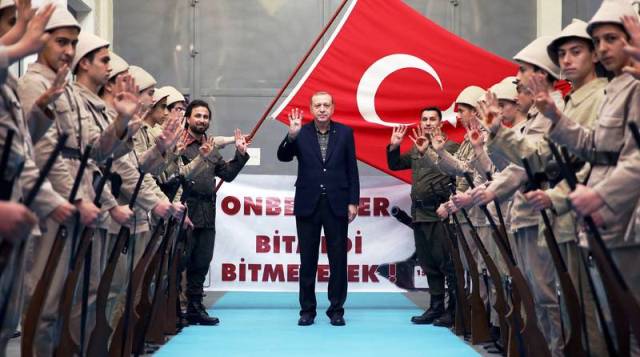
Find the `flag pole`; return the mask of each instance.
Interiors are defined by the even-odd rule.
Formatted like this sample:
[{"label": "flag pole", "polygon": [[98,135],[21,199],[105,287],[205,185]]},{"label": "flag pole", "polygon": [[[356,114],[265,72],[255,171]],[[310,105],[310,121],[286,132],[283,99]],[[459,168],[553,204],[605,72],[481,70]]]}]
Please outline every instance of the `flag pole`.
[{"label": "flag pole", "polygon": [[[299,62],[277,94],[272,100],[260,119],[256,124],[247,138],[248,141],[252,140],[255,135],[275,105],[286,89],[300,70],[320,41],[334,22],[349,0],[343,0],[327,24],[325,25],[323,29],[315,39],[310,47]],[[217,185],[215,191],[217,193],[224,180],[220,180]]]},{"label": "flag pole", "polygon": [[298,73],[303,65],[307,60],[319,42],[324,36],[349,0],[343,0],[329,21],[320,33],[315,39],[309,49],[301,59],[285,83],[281,88],[278,93],[273,99],[270,104],[264,112],[262,116],[248,136],[249,140],[253,139],[256,133],[263,123],[281,96],[294,78]]}]

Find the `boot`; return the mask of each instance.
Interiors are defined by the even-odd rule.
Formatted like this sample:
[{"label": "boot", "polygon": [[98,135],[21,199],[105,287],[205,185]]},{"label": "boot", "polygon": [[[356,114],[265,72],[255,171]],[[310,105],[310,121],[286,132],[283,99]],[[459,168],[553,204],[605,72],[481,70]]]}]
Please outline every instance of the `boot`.
[{"label": "boot", "polygon": [[202,297],[196,297],[198,298],[191,297],[188,303],[186,316],[189,324],[192,325],[216,325],[219,323],[219,319],[216,317],[210,317],[202,303]]},{"label": "boot", "polygon": [[444,294],[440,295],[432,295],[430,301],[430,307],[422,315],[418,316],[413,316],[411,319],[412,322],[416,324],[431,324],[437,318],[441,316],[444,312]]},{"label": "boot", "polygon": [[455,320],[455,315],[456,299],[455,292],[449,290],[448,305],[446,311],[433,321],[434,326],[451,328]]}]

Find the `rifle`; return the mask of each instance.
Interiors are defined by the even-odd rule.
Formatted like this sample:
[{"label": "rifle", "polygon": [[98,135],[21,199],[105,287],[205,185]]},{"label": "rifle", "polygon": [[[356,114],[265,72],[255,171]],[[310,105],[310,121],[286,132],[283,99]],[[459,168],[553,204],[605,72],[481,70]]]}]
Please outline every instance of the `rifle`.
[{"label": "rifle", "polygon": [[637,124],[634,122],[630,121],[628,124],[630,130],[633,138],[637,145],[639,149],[640,147],[640,131]]},{"label": "rifle", "polygon": [[[545,226],[544,232],[544,237],[558,275],[561,289],[565,299],[565,303],[570,325],[569,335],[565,339],[565,344],[563,348],[564,354],[570,356],[587,356],[583,348],[582,337],[580,330],[584,323],[579,310],[580,306],[577,293],[570,276],[553,231],[551,223],[546,211],[543,208],[540,212]],[[522,163],[533,189],[541,188],[535,179],[527,158],[523,158]],[[559,299],[558,304],[562,303]],[[561,321],[563,316],[560,316]]]},{"label": "rifle", "polygon": [[[96,323],[89,340],[89,345],[87,349],[87,355],[94,357],[106,357],[108,354],[108,343],[112,330],[106,315],[106,308],[109,291],[113,278],[119,257],[124,248],[126,243],[130,236],[130,231],[128,227],[122,226],[118,234],[113,248],[110,253],[105,269],[101,277],[96,296]],[[129,203],[129,208],[133,209],[139,193],[145,173],[141,171],[137,182]]]},{"label": "rifle", "polygon": [[[452,234],[447,222],[443,222],[447,231],[447,242],[449,246],[449,250],[452,257],[454,269],[456,276],[456,305],[454,329],[456,335],[460,336],[464,336],[468,330],[465,324],[464,309],[467,305],[465,303],[466,292],[464,286],[464,269],[460,260],[460,254],[454,244],[455,238]],[[413,229],[413,223],[411,217],[404,211],[397,206],[393,206],[391,209],[391,215],[400,222],[412,229]]]},{"label": "rifle", "polygon": [[[159,246],[157,250],[153,252],[153,256],[144,273],[141,290],[141,298],[136,308],[138,318],[135,324],[132,346],[135,355],[144,354],[144,347],[145,337],[147,333],[148,325],[155,316],[153,314],[153,309],[158,309],[161,302],[161,291],[164,279],[165,272],[164,267],[164,258],[166,254],[167,245],[174,232],[175,220],[172,216],[168,222]],[[164,185],[169,188],[166,192],[170,201],[173,201],[178,190],[179,186],[179,180],[177,185]],[[154,293],[151,302],[149,298],[154,275],[156,276]],[[164,332],[153,343],[160,344],[164,343]]]},{"label": "rifle", "polygon": [[[131,325],[136,325],[136,310],[134,306],[134,301],[150,262],[158,248],[157,240],[162,233],[162,228],[164,225],[164,220],[160,219],[154,230],[141,258],[134,267],[134,260],[132,259],[129,266],[129,280],[125,305],[125,311],[117,323],[111,343],[109,347],[109,355],[113,357],[118,355],[123,356],[127,356],[131,355],[133,343],[133,335],[130,331]],[[131,238],[131,253],[135,258],[135,242]],[[141,301],[149,298],[141,293]]]},{"label": "rifle", "polygon": [[[465,304],[465,300],[467,297],[467,292],[465,288],[465,270],[461,260],[461,256],[458,247],[457,238],[454,232],[451,231],[450,222],[447,220],[442,222],[446,230],[448,239],[446,239],[454,267],[454,270],[456,278],[456,306],[454,326],[454,331],[456,335],[466,336],[467,332],[472,328],[469,325],[471,319],[471,312],[469,304]],[[435,192],[437,192],[432,182],[430,182],[430,188],[434,195],[441,197]],[[447,188],[442,188],[445,193]]]},{"label": "rifle", "polygon": [[[179,286],[178,281],[180,261],[186,241],[186,234],[182,224],[178,228],[178,233],[170,251],[168,264],[170,268],[169,269],[167,308],[164,330],[166,334],[171,334],[175,335],[177,333],[180,304],[178,297]],[[183,184],[183,190],[182,197],[186,199],[184,195],[189,195],[194,182],[192,181],[185,181]]]},{"label": "rifle", "polygon": [[8,201],[11,197],[12,188],[15,180],[19,175],[19,174],[13,176],[12,180],[5,180],[4,175],[7,171],[10,156],[12,147],[13,140],[16,132],[12,129],[8,129],[6,136],[5,141],[0,159],[0,180],[1,186],[0,193],[0,200]]},{"label": "rifle", "polygon": [[[187,215],[187,210],[184,214],[178,224],[177,232],[173,232],[173,229],[176,224],[176,220],[172,218],[169,223],[168,227],[159,250],[156,254],[156,263],[158,272],[156,276],[155,289],[152,302],[148,310],[141,313],[140,326],[136,329],[137,335],[135,341],[136,345],[136,355],[144,353],[144,340],[159,344],[164,343],[164,322],[167,316],[163,315],[168,307],[169,287],[169,272],[170,266],[169,261],[170,251],[169,247],[173,246],[173,241],[177,239],[181,234],[183,225]],[[181,197],[181,203],[185,204],[189,191],[183,178],[182,182],[185,188]],[[167,278],[167,285],[163,287],[163,281],[166,274]],[[176,194],[172,192],[174,197]]]},{"label": "rifle", "polygon": [[[461,244],[463,252],[467,261],[468,265],[469,274],[471,278],[471,292],[469,298],[469,303],[471,306],[471,343],[475,345],[481,343],[491,341],[489,326],[489,321],[487,317],[487,312],[479,291],[480,283],[480,278],[478,270],[478,266],[464,235],[461,225],[456,215],[452,214],[453,219],[460,239],[458,240]],[[472,235],[475,241],[477,233],[471,222],[466,215],[466,211],[462,210],[470,227]],[[450,186],[452,193],[455,193],[455,187]]]},{"label": "rifle", "polygon": [[[63,133],[59,136],[59,140],[39,174],[33,186],[27,194],[23,203],[26,207],[30,207],[36,197],[65,144],[69,134]],[[1,276],[7,265],[14,247],[12,244],[5,240],[0,245],[0,276]],[[0,309],[0,326],[4,326],[5,317],[15,284],[18,275],[14,274],[11,279],[7,288],[7,295]],[[26,239],[19,243],[16,257],[21,257],[23,256],[26,243]]]},{"label": "rifle", "polygon": [[[463,207],[460,210],[471,229],[471,235],[484,261],[492,281],[496,290],[496,298],[493,306],[497,313],[501,329],[500,336],[503,346],[507,346],[508,341],[507,338],[509,329],[511,328],[507,322],[506,315],[508,311],[508,306],[506,300],[506,296],[503,289],[501,276],[496,264],[489,254],[484,244],[480,238],[468,215],[467,211]],[[487,292],[489,295],[488,283],[487,285]]]},{"label": "rifle", "polygon": [[[516,265],[515,259],[509,253],[499,230],[486,206],[482,205],[480,208],[489,222],[494,234],[492,235],[497,246],[506,264],[517,292],[525,311],[525,318],[521,332],[525,339],[525,353],[528,357],[532,355],[550,357],[551,354],[544,336],[538,326],[537,317],[535,311],[535,303],[531,292],[529,286],[520,270]],[[466,172],[464,176],[471,188],[474,189],[475,185],[469,174]],[[509,315],[514,323],[517,323],[513,314],[517,311],[511,311]]]},{"label": "rifle", "polygon": [[[33,356],[34,339],[42,310],[50,287],[50,283],[53,278],[66,242],[68,233],[68,229],[63,223],[59,227],[56,235],[42,275],[36,286],[31,300],[23,319],[23,335],[21,343],[21,352],[22,356],[29,357]],[[90,153],[92,149],[92,145],[87,145],[82,155],[79,168],[68,199],[70,203],[74,203],[88,162]]]},{"label": "rifle", "polygon": [[403,210],[397,206],[393,206],[391,209],[391,214],[396,220],[412,229],[413,229],[413,222],[411,217]]},{"label": "rifle", "polygon": [[[636,340],[640,341],[640,307],[628,287],[620,271],[614,261],[602,238],[596,225],[591,216],[583,216],[588,229],[587,240],[597,267],[602,277],[602,282],[606,291],[613,322],[616,330],[616,335],[618,342],[618,355],[629,355],[629,324]],[[569,155],[564,147],[562,157],[556,146],[550,142],[549,147],[559,164],[562,172],[572,191],[576,189],[577,181],[575,174],[567,166]]]},{"label": "rifle", "polygon": [[[85,227],[81,235],[80,241],[76,251],[73,257],[72,268],[65,281],[59,307],[62,326],[60,340],[54,353],[54,356],[67,356],[78,355],[83,356],[84,348],[84,338],[81,338],[80,345],[76,344],[72,336],[70,323],[73,304],[73,299],[83,262],[82,257],[91,256],[91,250],[92,240],[95,228]],[[96,186],[95,193],[95,197],[93,202],[97,207],[101,206],[100,201],[103,191],[109,176],[113,159],[107,160],[103,174]],[[89,282],[86,273],[82,284],[88,286]],[[86,309],[83,305],[82,317],[86,317]]]},{"label": "rifle", "polygon": [[[499,220],[500,226],[498,227],[502,233],[503,240],[510,255],[513,256],[513,252],[508,238],[508,234],[506,230],[507,225],[505,223],[504,217],[501,210],[500,203],[497,198],[493,200],[497,215]],[[492,176],[490,172],[486,172],[486,177],[489,182],[493,180]]]}]

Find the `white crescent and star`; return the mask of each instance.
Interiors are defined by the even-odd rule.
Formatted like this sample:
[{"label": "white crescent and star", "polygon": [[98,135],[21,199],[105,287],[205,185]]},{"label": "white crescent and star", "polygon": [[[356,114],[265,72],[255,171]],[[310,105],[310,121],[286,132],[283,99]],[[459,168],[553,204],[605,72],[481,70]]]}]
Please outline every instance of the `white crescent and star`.
[{"label": "white crescent and star", "polygon": [[[422,59],[412,55],[404,54],[393,54],[384,57],[378,60],[369,67],[364,73],[359,83],[357,90],[357,105],[360,113],[364,120],[371,123],[391,127],[402,124],[400,123],[387,122],[381,119],[376,111],[375,104],[375,96],[381,83],[391,74],[401,69],[410,68],[422,70],[431,76],[438,84],[441,90],[444,88],[438,74],[432,66]],[[453,108],[449,108],[446,112],[452,111]],[[447,115],[444,119],[449,119]],[[455,116],[451,119],[455,120]]]}]

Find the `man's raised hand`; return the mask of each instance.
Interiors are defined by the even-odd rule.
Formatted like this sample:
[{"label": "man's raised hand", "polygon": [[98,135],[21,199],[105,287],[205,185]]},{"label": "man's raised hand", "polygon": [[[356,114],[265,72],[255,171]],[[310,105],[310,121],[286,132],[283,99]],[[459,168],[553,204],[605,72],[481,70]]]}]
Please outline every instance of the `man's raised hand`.
[{"label": "man's raised hand", "polygon": [[234,131],[235,144],[236,148],[240,154],[244,155],[246,152],[248,145],[248,143],[245,136],[242,134],[241,130],[237,128]]},{"label": "man's raised hand", "polygon": [[429,146],[429,140],[426,135],[426,134],[419,124],[417,127],[412,129],[412,134],[409,135],[410,140],[411,139],[419,153],[424,154]]},{"label": "man's raised hand", "polygon": [[394,150],[399,147],[407,131],[408,127],[407,125],[398,125],[393,128],[392,134],[390,140],[390,150]]},{"label": "man's raised hand", "polygon": [[298,108],[293,108],[288,115],[289,121],[289,127],[288,136],[290,140],[295,140],[301,128],[303,115],[303,111]]},{"label": "man's raised hand", "polygon": [[534,74],[529,80],[528,90],[533,94],[535,107],[546,117],[554,122],[560,119],[561,115],[554,101],[551,97],[546,82],[547,80],[545,75],[541,74]]}]

